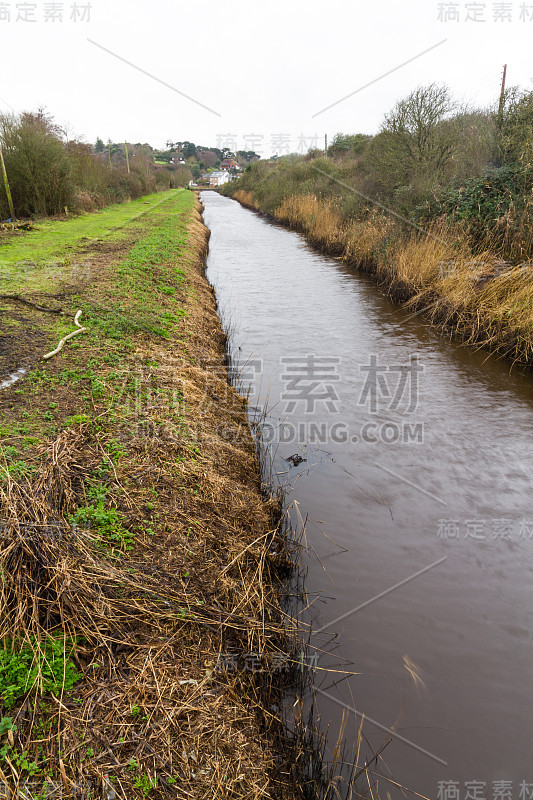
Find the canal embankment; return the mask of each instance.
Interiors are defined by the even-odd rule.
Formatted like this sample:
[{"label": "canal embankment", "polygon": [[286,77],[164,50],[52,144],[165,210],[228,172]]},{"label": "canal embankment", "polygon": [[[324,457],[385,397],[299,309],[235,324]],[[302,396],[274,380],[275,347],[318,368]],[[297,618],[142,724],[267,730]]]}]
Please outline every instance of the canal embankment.
[{"label": "canal embankment", "polygon": [[213,290],[203,274],[209,238],[196,194],[179,189],[64,222],[44,222],[36,230],[6,238],[2,248],[1,357],[0,427],[1,431],[0,496],[1,519],[0,660],[0,780],[15,794],[53,792],[62,797],[153,798],[294,798],[301,791],[297,746],[289,741],[279,710],[294,662],[294,632],[283,608],[285,583],[294,566],[281,519],[279,498],[262,484],[244,400],[229,382],[225,344]]},{"label": "canal embankment", "polygon": [[341,199],[323,198],[302,188],[287,193],[273,209],[261,199],[264,192],[260,183],[256,192],[250,177],[245,178],[224,187],[224,194],[231,196],[245,207],[265,214],[269,219],[303,234],[309,243],[320,251],[372,276],[392,299],[429,322],[450,337],[458,336],[467,344],[488,349],[520,365],[533,365],[533,264],[528,256],[507,261],[490,242],[490,229],[482,245],[473,245],[462,227],[440,218],[421,225],[412,223],[378,203],[362,218],[346,219],[339,209]]}]

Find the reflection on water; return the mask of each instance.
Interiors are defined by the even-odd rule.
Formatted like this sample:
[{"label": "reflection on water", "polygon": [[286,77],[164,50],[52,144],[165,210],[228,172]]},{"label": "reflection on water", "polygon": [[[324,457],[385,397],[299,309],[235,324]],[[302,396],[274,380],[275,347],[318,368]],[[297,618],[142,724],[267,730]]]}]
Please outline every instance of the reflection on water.
[{"label": "reflection on water", "polygon": [[[533,795],[533,721],[528,707],[533,688],[533,506],[531,488],[533,461],[533,379],[502,362],[448,340],[391,304],[368,278],[310,250],[299,236],[272,225],[228,199],[205,192],[205,221],[211,231],[208,277],[215,286],[224,321],[232,326],[234,353],[241,363],[243,382],[250,384],[253,404],[268,410],[263,433],[271,439],[278,469],[291,479],[290,497],[308,519],[308,592],[316,598],[308,617],[314,628],[313,642],[319,650],[318,695],[323,723],[339,726],[344,707],[352,708],[353,734],[363,713],[366,718],[362,760],[380,747],[392,725],[395,733],[377,765],[381,795],[405,796],[386,776],[425,796],[453,800],[524,800]],[[357,674],[334,684],[339,664]],[[521,783],[532,784],[529,795],[520,790]],[[493,794],[504,786],[508,795]]]}]

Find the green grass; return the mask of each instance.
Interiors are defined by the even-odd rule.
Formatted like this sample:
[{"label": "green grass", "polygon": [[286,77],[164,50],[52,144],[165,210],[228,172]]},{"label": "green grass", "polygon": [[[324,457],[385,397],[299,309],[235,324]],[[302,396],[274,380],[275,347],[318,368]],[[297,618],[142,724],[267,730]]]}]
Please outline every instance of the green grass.
[{"label": "green grass", "polygon": [[97,212],[87,213],[61,221],[47,220],[39,221],[34,231],[0,236],[0,276],[2,284],[7,291],[19,292],[23,291],[50,290],[50,282],[68,276],[70,258],[77,246],[99,239],[121,239],[124,235],[124,230],[145,215],[152,215],[155,210],[173,200],[186,190],[178,189],[150,195],[131,202],[113,205]]},{"label": "green grass", "polygon": [[[18,383],[17,394],[30,401],[15,419],[1,420],[0,436],[17,439],[23,437],[30,445],[30,438],[55,436],[65,425],[86,423],[94,417],[94,403],[107,405],[110,423],[115,412],[123,416],[134,410],[135,385],[125,385],[125,376],[131,372],[124,368],[135,348],[135,338],[140,334],[167,340],[178,335],[188,298],[184,256],[188,238],[187,230],[195,195],[182,189],[156,196],[158,206],[144,206],[150,211],[130,227],[138,238],[132,248],[115,260],[112,253],[107,265],[104,289],[97,279],[86,287],[83,293],[69,296],[69,307],[82,309],[81,321],[88,332],[70,341],[51,362],[40,362]],[[52,349],[63,336],[73,330],[72,311],[62,316],[47,315],[43,321],[49,337],[49,346],[42,350]],[[25,478],[32,468],[23,455],[7,452],[0,460],[0,482],[7,480],[7,472],[14,478]],[[76,406],[39,401],[48,396],[52,401],[56,390],[75,390]],[[79,233],[78,220],[73,220],[72,231]],[[69,226],[72,222],[50,223],[54,226]],[[124,215],[124,203],[116,208]],[[47,285],[48,291],[56,291],[55,286]],[[139,200],[130,204],[139,209]]]},{"label": "green grass", "polygon": [[22,480],[32,474],[35,470],[34,466],[27,464],[24,460],[20,458],[21,453],[18,447],[6,445],[0,446],[0,483],[5,483],[9,477],[13,480]]}]

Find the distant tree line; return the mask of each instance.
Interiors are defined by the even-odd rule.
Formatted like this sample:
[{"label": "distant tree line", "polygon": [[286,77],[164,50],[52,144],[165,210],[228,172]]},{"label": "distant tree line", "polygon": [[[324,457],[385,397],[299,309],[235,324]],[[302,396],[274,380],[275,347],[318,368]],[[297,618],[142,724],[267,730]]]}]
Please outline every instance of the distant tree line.
[{"label": "distant tree line", "polygon": [[[118,143],[98,137],[93,146],[80,138],[73,138],[43,108],[35,112],[0,115],[0,144],[8,178],[16,216],[20,218],[62,214],[67,209],[72,212],[96,209],[109,204],[139,197],[152,192],[188,185],[191,180],[200,178],[202,172],[218,167],[223,159],[232,154],[229,150],[198,146],[189,141],[177,142],[168,141],[164,150],[155,149],[147,143]],[[10,210],[3,182],[0,176],[0,220],[10,218]],[[247,157],[255,154],[242,154],[243,163],[247,164]]]}]

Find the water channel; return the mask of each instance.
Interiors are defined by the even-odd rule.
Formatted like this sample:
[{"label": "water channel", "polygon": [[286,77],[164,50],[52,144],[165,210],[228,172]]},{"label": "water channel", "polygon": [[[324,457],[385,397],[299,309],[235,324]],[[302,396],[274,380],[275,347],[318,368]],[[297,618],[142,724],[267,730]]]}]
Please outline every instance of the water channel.
[{"label": "water channel", "polygon": [[[215,288],[224,324],[232,331],[233,356],[241,365],[243,383],[250,385],[250,404],[265,411],[264,437],[271,441],[277,470],[290,485],[288,500],[307,522],[306,588],[313,603],[305,619],[312,623],[319,708],[323,726],[338,728],[344,709],[350,709],[352,739],[364,713],[362,760],[378,750],[392,728],[391,740],[375,767],[381,797],[414,797],[389,779],[427,797],[442,800],[527,800],[533,796],[533,493],[533,377],[486,353],[446,339],[423,321],[396,307],[370,279],[339,261],[315,253],[298,234],[280,228],[214,192],[203,192],[204,220],[211,232],[207,276]],[[342,680],[327,668],[357,673]]]}]

